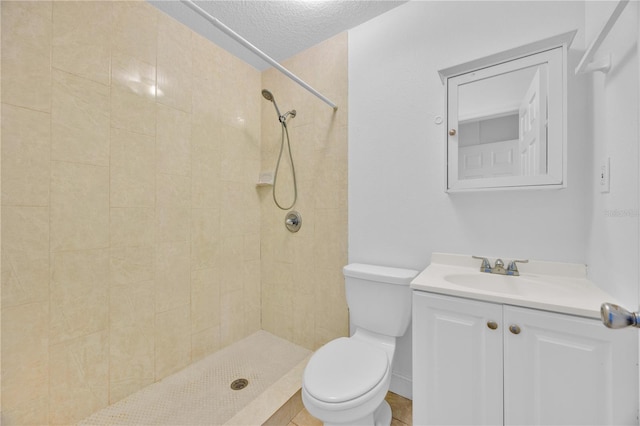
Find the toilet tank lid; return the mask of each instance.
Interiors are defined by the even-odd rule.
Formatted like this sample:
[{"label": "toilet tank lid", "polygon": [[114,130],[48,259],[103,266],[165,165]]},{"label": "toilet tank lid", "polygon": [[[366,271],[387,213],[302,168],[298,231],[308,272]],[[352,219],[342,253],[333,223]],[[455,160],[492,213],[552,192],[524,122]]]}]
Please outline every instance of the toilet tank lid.
[{"label": "toilet tank lid", "polygon": [[412,280],[416,277],[419,272],[415,270],[366,264],[356,263],[346,265],[343,269],[344,276],[394,284],[409,285]]}]

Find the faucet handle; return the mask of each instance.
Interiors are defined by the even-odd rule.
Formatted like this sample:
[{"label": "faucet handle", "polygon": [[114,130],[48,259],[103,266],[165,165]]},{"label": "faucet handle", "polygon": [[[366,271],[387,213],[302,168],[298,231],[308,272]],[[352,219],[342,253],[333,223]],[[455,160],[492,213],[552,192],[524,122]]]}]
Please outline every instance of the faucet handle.
[{"label": "faucet handle", "polygon": [[492,270],[489,260],[487,258],[473,255],[472,258],[482,260],[482,264],[480,268],[480,271],[483,272],[489,272],[489,274]]},{"label": "faucet handle", "polygon": [[510,275],[519,276],[519,272],[516,263],[527,263],[530,261],[526,260],[513,260],[508,264],[507,269],[507,274]]}]

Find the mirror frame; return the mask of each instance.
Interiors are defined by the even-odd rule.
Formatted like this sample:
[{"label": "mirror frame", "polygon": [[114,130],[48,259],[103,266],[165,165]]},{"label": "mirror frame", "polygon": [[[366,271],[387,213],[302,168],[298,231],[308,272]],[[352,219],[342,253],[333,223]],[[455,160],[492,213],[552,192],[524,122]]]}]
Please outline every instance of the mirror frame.
[{"label": "mirror frame", "polygon": [[[577,31],[569,32],[451,67],[439,70],[439,75],[446,89],[445,104],[446,117],[444,133],[445,139],[445,191],[449,193],[458,192],[525,189],[558,189],[566,187],[567,165],[567,63],[568,49]],[[548,144],[547,167],[547,174],[534,176],[512,176],[472,179],[458,179],[458,134],[450,135],[449,130],[458,128],[457,91],[459,85],[543,63],[549,64],[549,96],[554,98],[553,102],[549,102],[548,127],[548,139],[559,143]],[[450,103],[450,97],[455,100]]]}]

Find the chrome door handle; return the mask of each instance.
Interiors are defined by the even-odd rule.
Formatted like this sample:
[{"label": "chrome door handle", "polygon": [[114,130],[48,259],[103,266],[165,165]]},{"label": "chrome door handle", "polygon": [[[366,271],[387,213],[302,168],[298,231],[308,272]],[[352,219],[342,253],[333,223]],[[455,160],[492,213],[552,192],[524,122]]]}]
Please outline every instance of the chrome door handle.
[{"label": "chrome door handle", "polygon": [[617,329],[631,326],[640,328],[640,312],[631,312],[615,304],[609,303],[602,303],[600,311],[602,321],[605,326],[612,329]]}]

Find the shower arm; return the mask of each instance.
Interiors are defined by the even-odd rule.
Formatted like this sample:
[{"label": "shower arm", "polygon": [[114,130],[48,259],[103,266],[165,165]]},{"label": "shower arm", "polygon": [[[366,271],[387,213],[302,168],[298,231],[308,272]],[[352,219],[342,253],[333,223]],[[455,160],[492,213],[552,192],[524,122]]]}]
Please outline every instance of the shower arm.
[{"label": "shower arm", "polygon": [[217,28],[235,40],[258,56],[265,61],[294,81],[311,93],[333,108],[335,112],[338,108],[337,105],[316,90],[297,76],[274,60],[227,26],[190,0],[181,0],[181,2],[203,17]]}]

